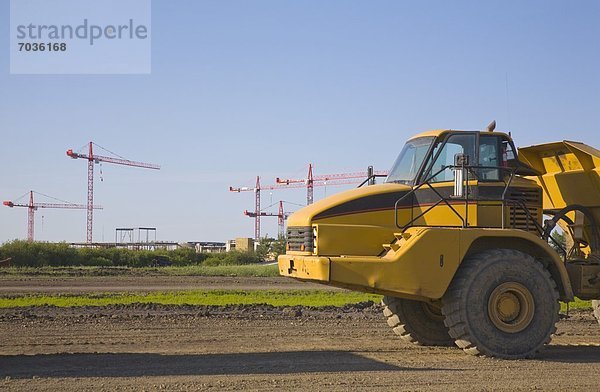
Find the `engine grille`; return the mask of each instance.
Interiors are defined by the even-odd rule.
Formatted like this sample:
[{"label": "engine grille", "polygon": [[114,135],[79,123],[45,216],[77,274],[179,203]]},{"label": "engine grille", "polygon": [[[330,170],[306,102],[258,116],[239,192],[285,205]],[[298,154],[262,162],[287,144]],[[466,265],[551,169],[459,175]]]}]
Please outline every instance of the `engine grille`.
[{"label": "engine grille", "polygon": [[[514,188],[509,191],[507,198],[509,209],[509,221],[512,228],[520,229],[537,233],[536,222],[539,223],[541,219],[542,207],[542,198],[541,189],[531,188]],[[527,208],[527,212],[523,206],[523,205]]]},{"label": "engine grille", "polygon": [[307,226],[303,227],[288,227],[287,232],[287,250],[294,251],[303,251],[312,252],[314,248],[313,230],[311,226]]}]

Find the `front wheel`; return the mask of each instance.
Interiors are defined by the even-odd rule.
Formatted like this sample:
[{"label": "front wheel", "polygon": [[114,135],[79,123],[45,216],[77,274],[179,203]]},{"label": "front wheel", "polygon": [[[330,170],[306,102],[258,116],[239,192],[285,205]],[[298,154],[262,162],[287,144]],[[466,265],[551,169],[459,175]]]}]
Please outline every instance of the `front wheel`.
[{"label": "front wheel", "polygon": [[414,344],[428,346],[454,346],[454,341],[448,333],[448,329],[444,324],[444,318],[439,307],[429,303],[425,302],[404,299],[395,297],[385,296],[382,301],[387,322],[394,332],[404,340]]},{"label": "front wheel", "polygon": [[469,257],[463,261],[443,299],[442,313],[446,316],[445,323],[456,344],[469,354],[490,356],[508,359],[530,358],[548,342],[555,331],[559,311],[558,294],[555,283],[546,269],[532,257],[519,251],[503,249],[496,249],[483,252]]}]

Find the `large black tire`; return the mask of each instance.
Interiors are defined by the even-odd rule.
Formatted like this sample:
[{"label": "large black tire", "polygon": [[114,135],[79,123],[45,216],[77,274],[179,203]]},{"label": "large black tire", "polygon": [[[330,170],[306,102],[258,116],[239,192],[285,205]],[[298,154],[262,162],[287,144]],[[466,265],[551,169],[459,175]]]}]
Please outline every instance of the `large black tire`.
[{"label": "large black tire", "polygon": [[597,321],[600,323],[600,301],[598,300],[594,300],[593,299],[592,304],[594,315]]},{"label": "large black tire", "polygon": [[445,323],[456,344],[466,352],[473,355],[482,355],[509,359],[530,358],[551,340],[551,336],[555,331],[559,311],[558,294],[555,283],[543,265],[532,257],[519,251],[503,249],[496,249],[483,252],[469,257],[463,261],[442,300],[442,313],[446,316]]},{"label": "large black tire", "polygon": [[431,346],[454,346],[454,341],[448,333],[448,329],[444,324],[444,317],[441,313],[440,309],[425,302],[415,301],[393,297],[385,296],[382,301],[387,322],[394,332],[404,340],[418,345]]}]

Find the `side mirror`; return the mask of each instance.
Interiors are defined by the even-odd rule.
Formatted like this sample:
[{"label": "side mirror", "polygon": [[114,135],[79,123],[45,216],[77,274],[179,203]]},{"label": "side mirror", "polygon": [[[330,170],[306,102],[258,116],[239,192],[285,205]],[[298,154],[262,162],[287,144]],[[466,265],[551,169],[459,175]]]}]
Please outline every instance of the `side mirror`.
[{"label": "side mirror", "polygon": [[453,197],[460,198],[464,197],[465,192],[464,181],[466,176],[466,172],[465,168],[469,163],[469,156],[465,154],[460,153],[454,155],[454,166],[453,170],[454,176],[454,186]]}]

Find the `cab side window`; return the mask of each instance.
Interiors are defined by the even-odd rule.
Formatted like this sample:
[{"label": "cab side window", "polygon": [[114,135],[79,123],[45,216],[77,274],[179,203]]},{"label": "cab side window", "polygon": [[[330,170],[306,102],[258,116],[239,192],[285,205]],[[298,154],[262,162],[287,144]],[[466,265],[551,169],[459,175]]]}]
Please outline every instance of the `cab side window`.
[{"label": "cab side window", "polygon": [[[439,171],[444,167],[454,165],[454,158],[456,154],[464,154],[469,156],[469,162],[473,162],[476,158],[475,150],[476,140],[476,134],[455,134],[448,137],[442,146],[440,151],[440,147],[434,148],[434,154],[438,153],[434,163],[429,169],[425,178],[426,179],[430,177]],[[454,176],[451,169],[446,169],[437,174],[430,182],[438,182],[453,181]]]},{"label": "cab side window", "polygon": [[479,165],[487,168],[482,168],[477,170],[477,176],[479,180],[484,181],[501,181],[500,169],[490,168],[491,167],[495,167],[504,166],[500,154],[501,139],[497,136],[480,135],[479,154]]},{"label": "cab side window", "polygon": [[513,166],[516,164],[517,158],[515,153],[512,148],[511,143],[510,145],[509,141],[504,139],[503,141],[502,139],[502,166],[504,167],[509,166]]}]

